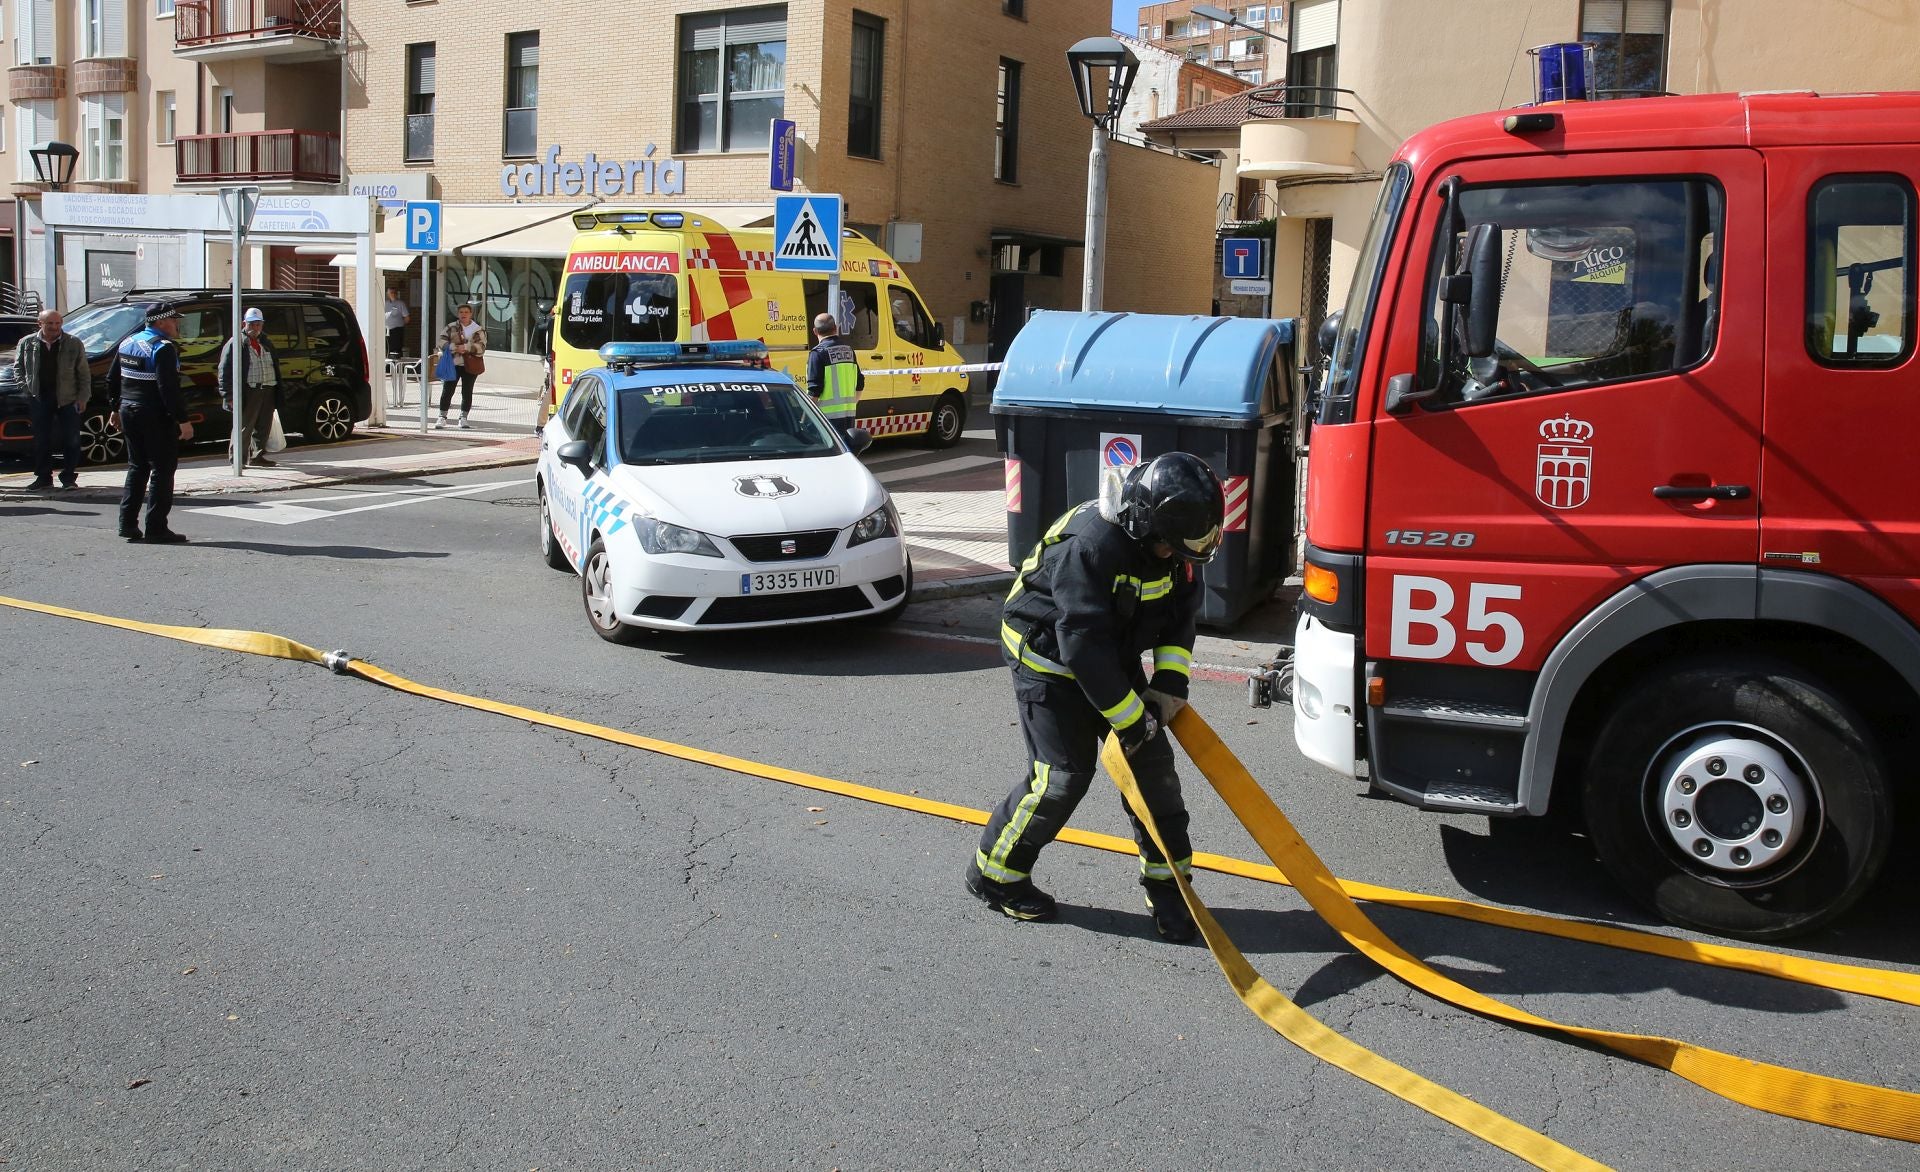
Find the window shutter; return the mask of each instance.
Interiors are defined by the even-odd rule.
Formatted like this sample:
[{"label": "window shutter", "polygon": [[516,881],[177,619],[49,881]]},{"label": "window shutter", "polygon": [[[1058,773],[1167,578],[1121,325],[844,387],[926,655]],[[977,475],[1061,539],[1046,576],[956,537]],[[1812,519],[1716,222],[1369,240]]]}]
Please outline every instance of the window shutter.
[{"label": "window shutter", "polygon": [[415,57],[414,63],[415,69],[414,92],[419,95],[432,95],[436,93],[436,57],[435,46],[429,45],[422,47]]},{"label": "window shutter", "polygon": [[51,64],[55,59],[55,15],[54,0],[32,0],[32,34],[34,58],[33,64]]},{"label": "window shutter", "polygon": [[130,0],[101,0],[103,6],[101,55],[109,57],[127,57],[127,5]]},{"label": "window shutter", "polygon": [[730,45],[756,43],[766,41],[784,41],[786,37],[786,23],[783,11],[767,19],[768,10],[752,10],[747,13],[727,19],[726,42]]},{"label": "window shutter", "polygon": [[38,100],[30,103],[33,120],[33,134],[32,143],[36,145],[52,141],[59,137],[58,122],[55,105],[52,101]]},{"label": "window shutter", "polygon": [[1625,0],[1588,0],[1583,6],[1582,35],[1617,35],[1623,31]]},{"label": "window shutter", "polygon": [[32,38],[31,33],[31,8],[32,0],[13,0],[14,35],[13,42],[14,51],[13,60],[15,65],[31,65]]},{"label": "window shutter", "polygon": [[539,37],[537,33],[518,35],[510,50],[508,64],[509,68],[537,68],[539,63]]},{"label": "window shutter", "polygon": [[1337,44],[1338,18],[1338,0],[1302,0],[1294,8],[1294,34],[1290,49],[1294,54],[1331,47]]},{"label": "window shutter", "polygon": [[1666,32],[1669,4],[1669,0],[1627,0],[1624,21],[1624,31],[1629,34],[1649,34],[1660,35]]},{"label": "window shutter", "polygon": [[683,48],[696,50],[720,48],[723,29],[721,16],[710,14],[683,18],[683,33],[685,41]]}]

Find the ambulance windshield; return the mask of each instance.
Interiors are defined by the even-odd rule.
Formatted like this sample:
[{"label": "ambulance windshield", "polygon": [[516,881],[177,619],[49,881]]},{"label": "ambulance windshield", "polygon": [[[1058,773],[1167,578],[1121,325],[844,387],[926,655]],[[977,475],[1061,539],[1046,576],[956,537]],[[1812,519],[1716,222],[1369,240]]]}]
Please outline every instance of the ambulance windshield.
[{"label": "ambulance windshield", "polygon": [[567,276],[560,300],[560,337],[566,345],[591,352],[610,342],[648,342],[675,341],[678,333],[678,277],[663,274],[575,273]]},{"label": "ambulance windshield", "polygon": [[717,375],[714,381],[690,379],[681,383],[623,389],[619,397],[620,447],[624,462],[637,464],[689,463],[833,456],[841,450],[826,423],[804,400],[794,384],[735,381]]},{"label": "ambulance windshield", "polygon": [[1320,398],[1320,423],[1350,422],[1359,364],[1362,358],[1384,267],[1383,260],[1392,242],[1410,182],[1410,173],[1406,164],[1395,164],[1386,175],[1369,229],[1360,250],[1336,338],[1328,356],[1329,363]]}]

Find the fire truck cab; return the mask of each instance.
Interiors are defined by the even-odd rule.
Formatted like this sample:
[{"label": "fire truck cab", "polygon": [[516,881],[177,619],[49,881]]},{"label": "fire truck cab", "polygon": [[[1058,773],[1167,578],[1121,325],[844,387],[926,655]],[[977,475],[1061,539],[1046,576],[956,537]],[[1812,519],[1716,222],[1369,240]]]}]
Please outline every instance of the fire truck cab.
[{"label": "fire truck cab", "polygon": [[1294,654],[1295,739],[1306,756],[1422,808],[1494,815],[1582,814],[1598,855],[1629,892],[1674,923],[1755,940],[1801,933],[1840,913],[1871,885],[1890,851],[1896,802],[1916,795],[1909,746],[1920,715],[1920,367],[1915,358],[1916,183],[1920,183],[1920,94],[1767,93],[1560,104],[1478,115],[1433,126],[1407,142],[1387,171],[1345,308],[1323,333],[1328,361],[1310,440],[1301,610]]}]

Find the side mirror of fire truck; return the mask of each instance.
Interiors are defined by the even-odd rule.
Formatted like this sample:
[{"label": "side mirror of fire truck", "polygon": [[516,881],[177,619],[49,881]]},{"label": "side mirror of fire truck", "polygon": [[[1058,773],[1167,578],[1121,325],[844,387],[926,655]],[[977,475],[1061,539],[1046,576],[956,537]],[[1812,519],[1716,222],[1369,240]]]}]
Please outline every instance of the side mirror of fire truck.
[{"label": "side mirror of fire truck", "polygon": [[1499,266],[1499,228],[1493,224],[1479,224],[1470,231],[1467,250],[1470,285],[1466,308],[1466,328],[1464,334],[1464,348],[1467,358],[1482,358],[1494,355],[1501,297]]},{"label": "side mirror of fire truck", "polygon": [[1344,310],[1334,310],[1325,316],[1316,333],[1315,349],[1321,363],[1325,363],[1331,360],[1344,316]]}]

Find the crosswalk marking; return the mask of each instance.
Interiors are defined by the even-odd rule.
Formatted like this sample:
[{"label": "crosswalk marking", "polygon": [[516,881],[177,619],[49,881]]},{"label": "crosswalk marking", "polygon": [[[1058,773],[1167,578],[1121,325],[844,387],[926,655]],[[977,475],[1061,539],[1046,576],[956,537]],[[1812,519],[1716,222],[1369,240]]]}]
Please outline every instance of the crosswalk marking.
[{"label": "crosswalk marking", "polygon": [[[358,493],[306,498],[300,502],[264,501],[192,509],[194,515],[217,517],[283,526],[395,507],[474,495],[509,486],[528,487],[525,477],[476,485],[431,486],[372,493]],[[312,504],[354,500],[366,500],[372,497],[393,497],[400,498],[338,510],[312,509]]]}]

